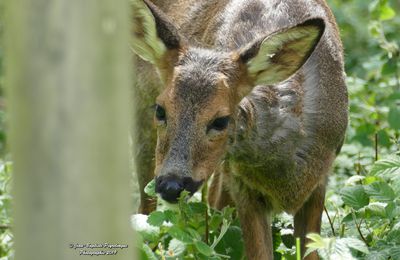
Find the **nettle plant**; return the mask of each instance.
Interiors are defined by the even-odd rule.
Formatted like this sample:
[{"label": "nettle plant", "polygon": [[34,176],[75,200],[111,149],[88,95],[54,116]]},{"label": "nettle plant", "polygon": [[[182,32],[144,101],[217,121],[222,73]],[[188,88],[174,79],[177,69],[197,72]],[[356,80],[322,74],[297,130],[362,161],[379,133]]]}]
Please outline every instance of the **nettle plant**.
[{"label": "nettle plant", "polygon": [[[338,196],[329,195],[326,204],[330,215],[329,220],[325,219],[323,226],[323,234],[331,236],[325,237],[315,234],[307,235],[313,241],[308,246],[307,254],[316,250],[322,259],[400,259],[400,156],[393,155],[374,163],[366,173],[354,175],[345,181],[345,186],[337,192]],[[155,211],[148,216],[138,214],[133,216],[132,223],[140,238],[138,242],[141,259],[245,259],[242,235],[239,222],[234,208],[227,207],[220,211],[210,208],[201,200],[200,196],[195,196],[189,199],[188,193],[183,192],[175,209],[166,209],[163,205],[159,205],[159,210]],[[299,259],[300,254],[296,249],[296,240],[293,236],[293,227],[289,215],[284,214],[276,217],[273,225],[274,253],[275,259]],[[146,193],[151,196],[155,196],[153,181],[146,188]]]},{"label": "nettle plant", "polygon": [[[138,248],[141,259],[244,259],[245,255],[242,234],[239,221],[236,215],[236,210],[231,207],[227,207],[220,211],[207,206],[205,198],[199,192],[190,198],[185,190],[181,195],[176,206],[171,209],[171,205],[166,206],[162,204],[158,204],[158,210],[151,213],[149,216],[145,215],[137,214],[132,217],[132,225],[139,235]],[[296,248],[296,241],[293,235],[292,217],[285,214],[276,217],[272,227],[274,244],[274,255],[276,259],[299,259],[300,253]],[[154,180],[146,186],[145,192],[150,196],[155,197],[154,184]],[[203,194],[205,194],[206,187],[203,187]]]},{"label": "nettle plant", "polygon": [[310,250],[318,250],[319,255],[324,259],[400,259],[400,156],[393,155],[374,163],[367,172],[354,175],[345,181],[345,185],[340,191],[340,195],[336,197],[332,196],[327,199],[326,205],[329,209],[329,214],[332,218],[329,219],[331,232],[331,237],[324,238],[315,234],[308,236],[314,242],[308,245]]},{"label": "nettle plant", "polygon": [[[183,191],[176,206],[172,209],[165,209],[168,207],[159,204],[159,210],[153,212],[148,216],[139,214],[132,216],[132,223],[134,228],[138,233],[140,237],[139,242],[140,259],[242,259],[244,255],[244,248],[241,229],[233,208],[227,207],[220,211],[210,208],[196,196],[189,198],[189,192]],[[154,180],[146,186],[145,192],[150,196],[155,196],[154,185]]]}]

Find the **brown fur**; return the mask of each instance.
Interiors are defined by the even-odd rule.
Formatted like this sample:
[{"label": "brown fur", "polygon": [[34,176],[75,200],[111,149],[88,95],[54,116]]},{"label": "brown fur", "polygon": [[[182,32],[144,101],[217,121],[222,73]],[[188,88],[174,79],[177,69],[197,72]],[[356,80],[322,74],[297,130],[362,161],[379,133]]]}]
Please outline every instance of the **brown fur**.
[{"label": "brown fur", "polygon": [[[241,221],[248,259],[272,259],[271,218],[274,212],[285,211],[294,215],[295,235],[301,238],[303,255],[305,250],[306,234],[310,232],[319,232],[328,173],[337,151],[342,144],[347,123],[347,93],[344,81],[342,48],[333,16],[323,0],[308,0],[200,1],[153,1],[158,7],[152,7],[155,17],[160,12],[160,17],[177,28],[177,37],[181,39],[179,48],[170,47],[156,65],[164,86],[159,88],[153,75],[149,78],[150,67],[145,64],[139,67],[139,83],[135,90],[139,96],[147,96],[142,92],[155,93],[154,89],[160,89],[156,102],[165,109],[167,116],[166,122],[156,122],[158,135],[156,149],[155,176],[163,176],[171,174],[189,176],[195,180],[206,180],[215,171],[214,181],[209,190],[209,204],[220,208],[234,201]],[[324,20],[325,30],[318,44],[304,41],[301,37],[296,41],[286,42],[271,58],[270,74],[287,80],[254,86],[258,76],[249,74],[247,61],[257,55],[266,37],[283,32],[306,22],[314,25],[317,18]],[[207,131],[214,119],[230,115],[231,119],[228,129],[219,131]],[[146,99],[138,108],[141,128],[148,127],[149,118],[145,103],[151,99]],[[153,175],[152,167],[147,165],[138,172],[141,181],[151,179]],[[140,144],[153,137],[141,129],[134,139]],[[142,199],[141,210],[147,213],[151,206],[146,206],[147,201]],[[148,164],[148,152],[139,158]],[[314,252],[307,259],[319,258]],[[171,41],[170,35],[167,40],[159,33],[162,41]],[[311,52],[300,53],[309,47]],[[286,78],[302,66],[292,77]]]}]

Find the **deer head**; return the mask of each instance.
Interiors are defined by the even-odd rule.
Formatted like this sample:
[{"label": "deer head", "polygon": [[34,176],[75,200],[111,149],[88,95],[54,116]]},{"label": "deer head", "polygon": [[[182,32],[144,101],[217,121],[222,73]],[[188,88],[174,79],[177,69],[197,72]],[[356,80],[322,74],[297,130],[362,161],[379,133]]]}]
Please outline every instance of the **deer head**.
[{"label": "deer head", "polygon": [[133,50],[137,55],[155,65],[159,73],[164,88],[156,100],[154,120],[158,130],[156,153],[156,190],[162,198],[170,202],[176,202],[182,189],[194,193],[199,187],[214,171],[225,154],[228,137],[235,127],[236,109],[240,101],[258,84],[271,84],[280,82],[291,76],[304,64],[315,48],[324,30],[324,23],[322,19],[314,19],[257,39],[240,49],[231,51],[222,51],[191,46],[185,38],[164,13],[151,3],[146,0],[144,2],[136,1],[134,5],[135,29],[134,28]]}]

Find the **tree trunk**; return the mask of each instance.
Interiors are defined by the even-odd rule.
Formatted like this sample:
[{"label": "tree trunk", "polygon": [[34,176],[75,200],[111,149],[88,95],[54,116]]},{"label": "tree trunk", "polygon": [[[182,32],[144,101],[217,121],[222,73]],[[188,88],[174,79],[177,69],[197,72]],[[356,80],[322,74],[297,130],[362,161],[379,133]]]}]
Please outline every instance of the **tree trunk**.
[{"label": "tree trunk", "polygon": [[[133,232],[128,221],[133,208],[129,188],[129,119],[128,109],[131,66],[131,56],[129,52],[129,4],[127,0],[9,0],[6,12],[6,63],[6,80],[10,118],[11,150],[14,163],[14,226],[16,259],[43,260],[79,259],[81,253],[117,253],[101,259],[133,259]],[[88,248],[88,244],[106,245],[111,244],[128,245],[128,248]],[[69,248],[79,243],[83,248]]]}]

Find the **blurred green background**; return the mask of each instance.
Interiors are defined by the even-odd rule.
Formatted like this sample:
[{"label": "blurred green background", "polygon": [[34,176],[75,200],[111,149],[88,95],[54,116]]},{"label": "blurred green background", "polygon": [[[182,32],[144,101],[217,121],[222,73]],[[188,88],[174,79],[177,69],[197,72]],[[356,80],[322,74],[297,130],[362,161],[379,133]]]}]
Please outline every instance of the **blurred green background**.
[{"label": "blurred green background", "polygon": [[[337,158],[330,182],[326,200],[327,211],[332,219],[330,225],[325,215],[322,233],[323,237],[338,238],[355,237],[366,244],[370,252],[368,257],[362,251],[353,254],[356,258],[381,259],[400,259],[400,250],[394,252],[392,248],[400,248],[400,181],[392,178],[395,174],[400,175],[399,155],[400,151],[400,57],[399,53],[400,37],[400,1],[390,0],[327,0],[338,22],[345,51],[345,56],[350,105],[350,123],[348,128],[346,141],[341,153]],[[12,230],[10,184],[12,164],[7,147],[7,128],[6,103],[4,99],[4,60],[2,38],[3,32],[4,0],[0,0],[0,260],[13,258],[12,243],[13,239]],[[373,166],[374,161],[384,159],[391,167],[390,177],[370,175],[380,164]],[[369,196],[366,204],[361,203],[364,213],[357,206],[363,195],[358,186]],[[383,207],[384,213],[373,211],[366,215],[366,206]],[[379,186],[375,194],[387,194],[381,202],[382,197],[372,196],[368,191],[372,184],[373,188]],[[322,243],[320,253],[333,254]],[[386,182],[389,188],[373,184]],[[346,189],[341,189],[345,186],[351,187]],[[389,204],[388,197],[393,203]],[[380,218],[375,219],[377,213]]]}]

